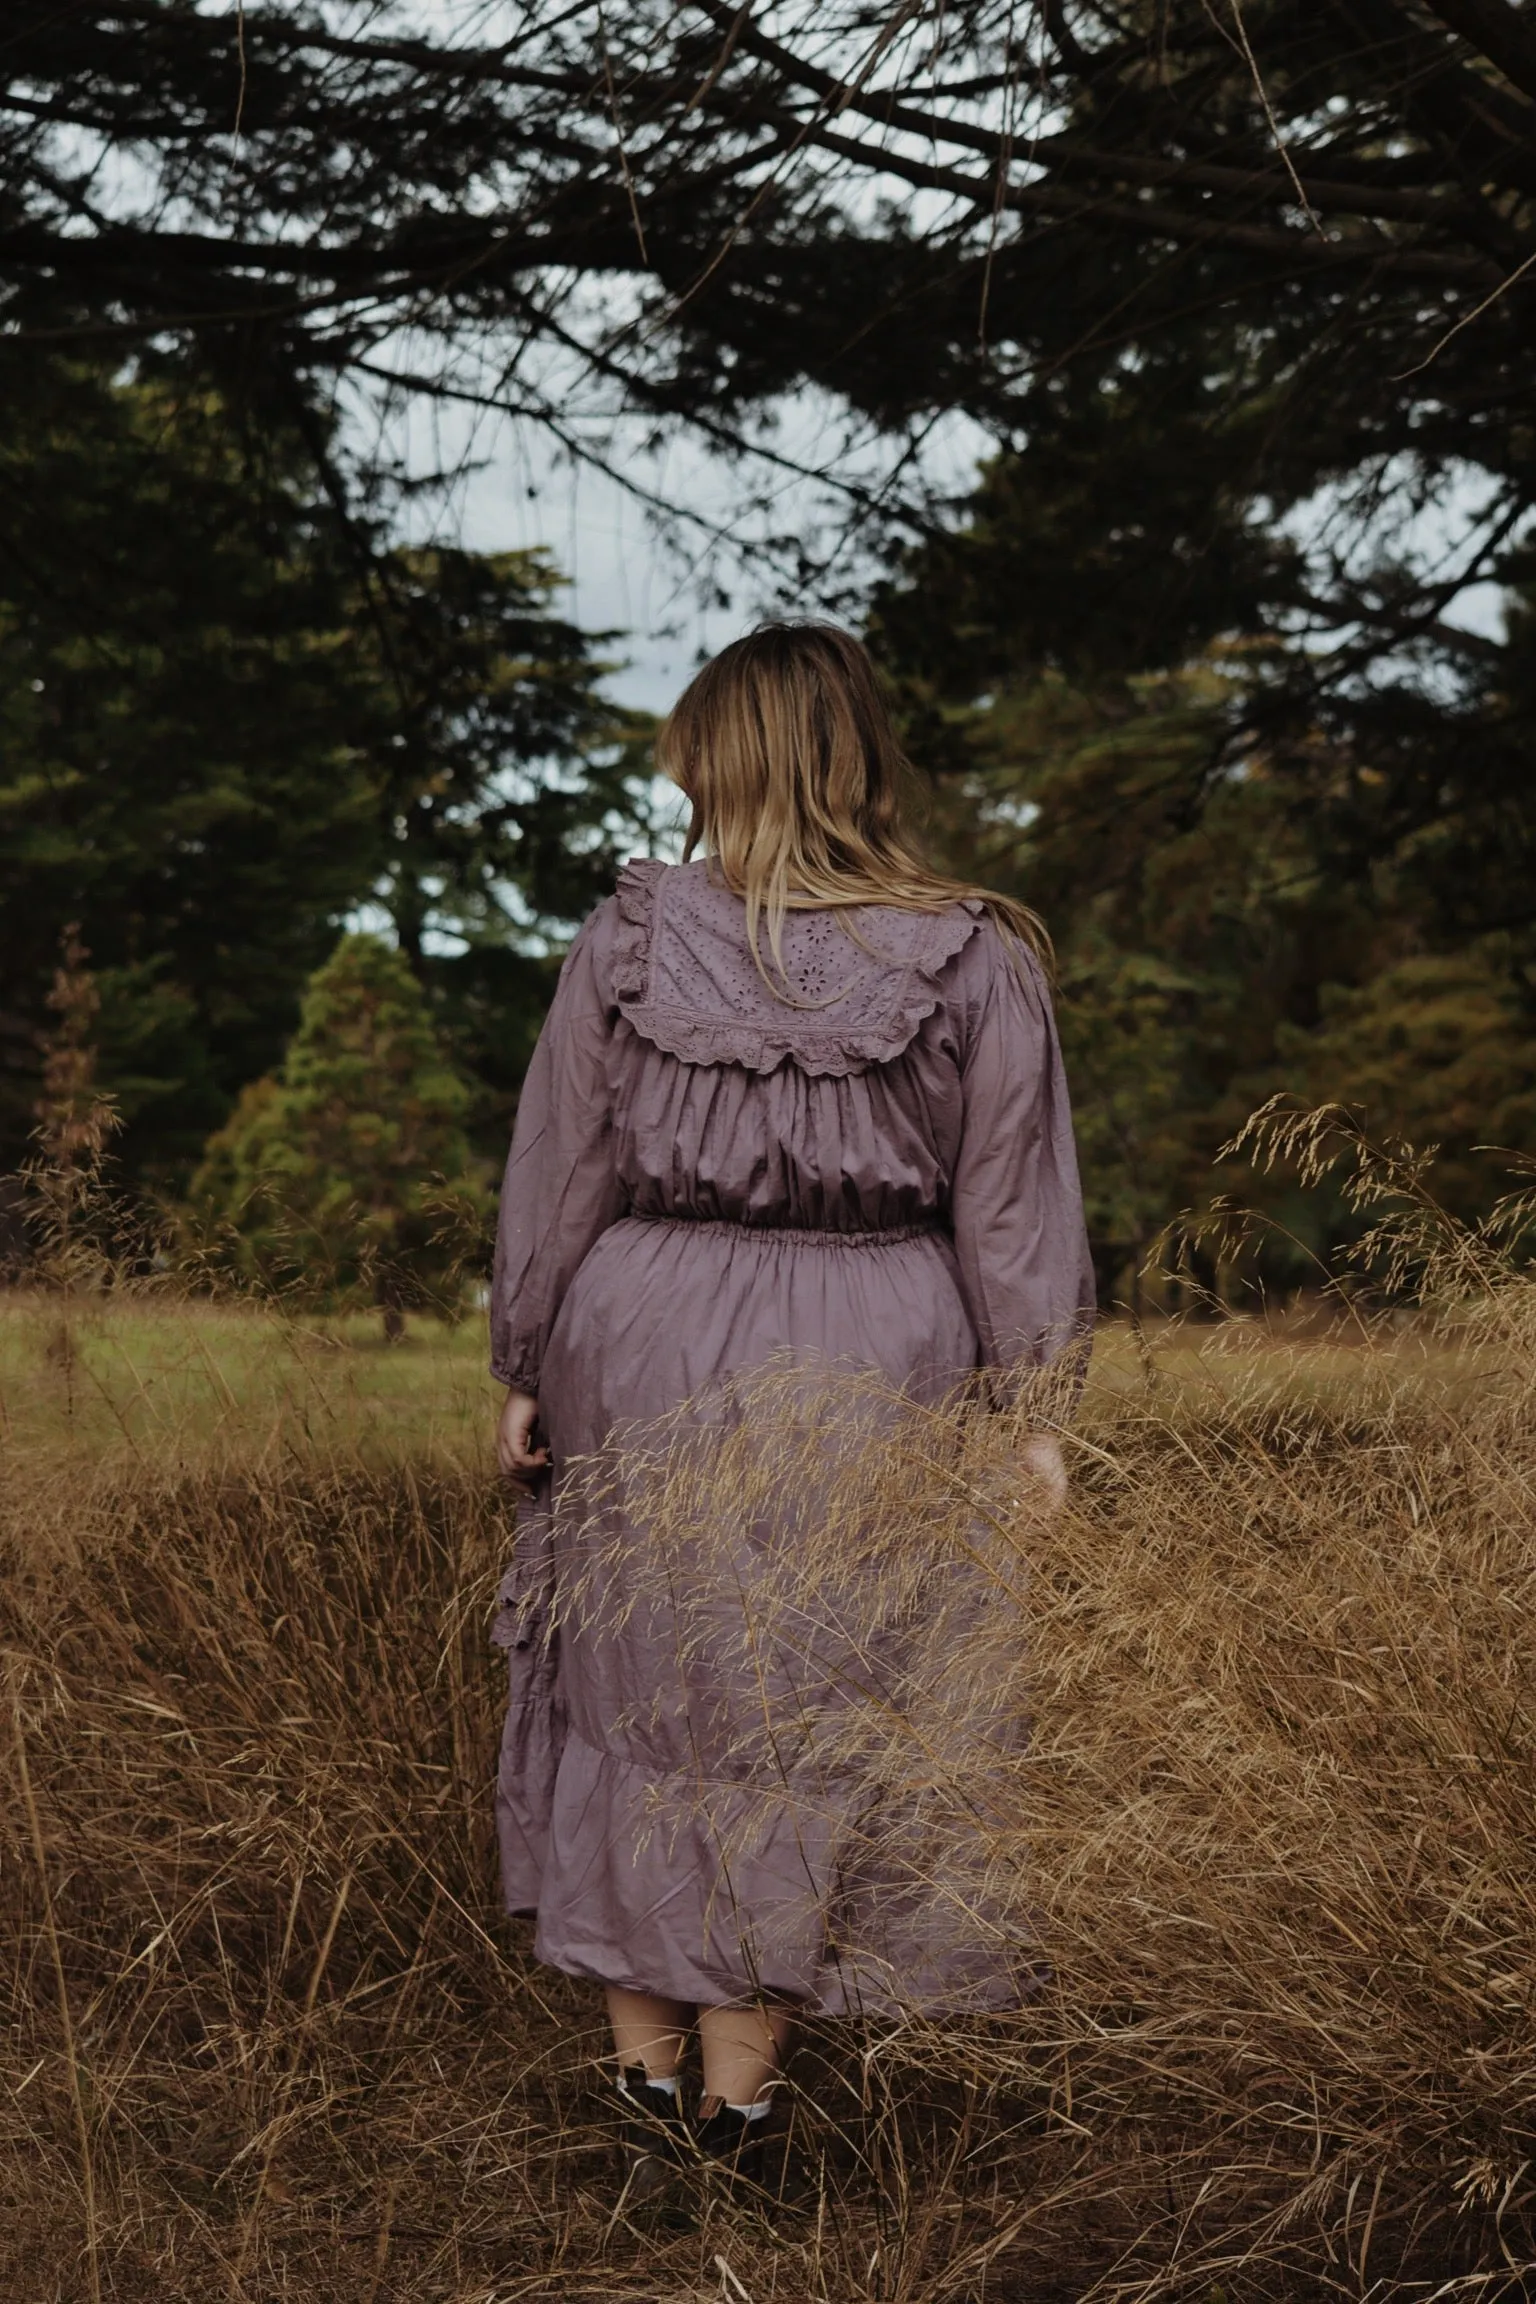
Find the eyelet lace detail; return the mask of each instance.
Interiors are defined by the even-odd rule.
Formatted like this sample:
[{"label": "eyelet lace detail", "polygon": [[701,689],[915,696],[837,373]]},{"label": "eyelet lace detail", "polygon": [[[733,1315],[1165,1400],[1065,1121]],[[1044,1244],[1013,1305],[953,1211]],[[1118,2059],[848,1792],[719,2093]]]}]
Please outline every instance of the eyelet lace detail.
[{"label": "eyelet lace detail", "polygon": [[657,1047],[693,1065],[734,1064],[765,1074],[790,1057],[808,1074],[844,1076],[899,1056],[942,999],[941,972],[981,924],[982,907],[970,899],[936,915],[872,906],[844,916],[834,911],[789,913],[782,943],[789,987],[804,1007],[779,1001],[762,979],[746,941],[742,900],[712,880],[702,860],[678,868],[648,859],[630,862],[619,875],[614,959],[616,1004],[634,1029]]}]

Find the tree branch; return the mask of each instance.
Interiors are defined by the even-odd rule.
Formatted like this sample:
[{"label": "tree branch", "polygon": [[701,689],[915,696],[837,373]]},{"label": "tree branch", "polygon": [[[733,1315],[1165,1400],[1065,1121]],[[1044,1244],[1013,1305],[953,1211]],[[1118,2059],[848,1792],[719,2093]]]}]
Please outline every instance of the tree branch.
[{"label": "tree branch", "polygon": [[1495,66],[1524,95],[1536,100],[1536,32],[1530,21],[1504,0],[1425,0],[1430,12]]}]

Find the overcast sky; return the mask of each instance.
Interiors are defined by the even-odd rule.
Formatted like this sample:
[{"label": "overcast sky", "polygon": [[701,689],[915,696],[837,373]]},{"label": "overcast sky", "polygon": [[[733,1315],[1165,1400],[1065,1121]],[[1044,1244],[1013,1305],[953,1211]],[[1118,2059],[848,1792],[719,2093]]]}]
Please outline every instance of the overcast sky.
[{"label": "overcast sky", "polygon": [[[656,712],[666,709],[701,661],[769,612],[836,613],[853,622],[878,566],[865,542],[852,539],[846,504],[837,500],[837,483],[873,489],[891,472],[903,449],[889,440],[853,437],[828,407],[808,395],[780,406],[763,444],[781,463],[755,456],[733,466],[689,436],[649,449],[639,431],[590,426],[585,436],[633,483],[633,490],[590,463],[574,464],[532,426],[417,407],[395,436],[410,471],[459,471],[446,503],[430,493],[408,517],[408,526],[450,532],[479,551],[544,546],[570,584],[564,612],[587,630],[615,632],[612,654],[627,664],[608,684],[621,699]],[[901,484],[957,499],[969,491],[988,442],[966,419],[954,416],[935,424],[903,471]],[[807,592],[783,591],[784,547],[788,539],[809,541],[826,576]],[[662,533],[645,500],[659,499],[691,514]],[[797,477],[787,462],[831,474],[831,481]]]},{"label": "overcast sky", "polygon": [[[659,713],[668,707],[700,660],[726,643],[756,618],[744,576],[741,604],[728,610],[704,605],[687,566],[653,531],[644,511],[620,486],[595,470],[549,469],[535,483],[538,495],[531,495],[521,458],[505,450],[465,488],[462,527],[464,542],[482,550],[544,545],[570,583],[565,612],[584,629],[622,633],[612,651],[626,666],[608,685],[626,701]],[[723,500],[722,481],[697,457],[692,492],[707,491]]]},{"label": "overcast sky", "polygon": [[[563,611],[587,631],[614,633],[609,651],[619,666],[607,685],[618,699],[658,713],[667,709],[700,662],[769,612],[833,613],[853,623],[880,565],[834,495],[838,479],[870,488],[889,472],[902,450],[890,441],[847,437],[829,407],[807,395],[781,406],[763,444],[781,459],[833,476],[830,481],[802,478],[763,457],[732,465],[688,434],[661,448],[647,447],[638,424],[630,430],[572,412],[568,429],[630,480],[629,487],[592,462],[574,462],[531,424],[417,407],[396,433],[408,469],[457,473],[446,500],[429,490],[407,524],[454,534],[475,550],[544,547],[569,583]],[[1406,466],[1396,488],[1376,481],[1363,525],[1331,489],[1295,510],[1287,524],[1311,545],[1352,531],[1353,551],[1369,561],[1385,543],[1448,575],[1461,562],[1488,492],[1472,473],[1424,506]],[[960,505],[992,443],[963,417],[950,417],[935,425],[902,479]],[[1493,586],[1467,586],[1447,605],[1445,618],[1496,635],[1502,628],[1502,599]],[[784,591],[784,540],[806,538],[826,576],[804,593]],[[646,502],[682,507],[686,516],[661,528]]]}]

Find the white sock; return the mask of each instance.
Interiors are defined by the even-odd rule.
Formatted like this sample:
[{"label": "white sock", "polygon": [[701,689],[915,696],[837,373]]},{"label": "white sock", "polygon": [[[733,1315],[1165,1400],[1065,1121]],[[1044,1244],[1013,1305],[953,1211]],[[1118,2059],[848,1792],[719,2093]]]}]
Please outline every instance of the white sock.
[{"label": "white sock", "polygon": [[[676,2074],[663,2077],[646,2075],[639,2085],[647,2092],[656,2091],[665,2093],[675,2102],[679,2094],[679,2078]],[[618,2086],[620,2094],[629,2097],[632,2102],[636,2100],[635,2092],[628,2086],[628,2069],[621,2069]]]},{"label": "white sock", "polygon": [[727,2102],[723,2108],[744,2118],[749,2122],[766,2117],[771,2109],[771,2100],[760,2100],[748,2105],[740,2105]]}]

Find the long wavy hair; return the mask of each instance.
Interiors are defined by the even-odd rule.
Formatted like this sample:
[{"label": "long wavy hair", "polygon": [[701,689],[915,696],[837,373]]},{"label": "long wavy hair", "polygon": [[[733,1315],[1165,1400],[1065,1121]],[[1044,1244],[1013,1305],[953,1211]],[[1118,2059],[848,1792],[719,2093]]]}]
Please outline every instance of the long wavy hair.
[{"label": "long wavy hair", "polygon": [[[941,873],[925,861],[908,826],[917,777],[898,740],[871,659],[857,638],[833,625],[815,621],[771,621],[723,649],[692,680],[659,730],[656,760],[692,805],[684,859],[703,849],[725,884],[745,900],[749,944],[769,987],[788,1000],[782,949],[783,918],[789,910],[881,906],[936,913],[963,899],[979,900],[1005,933],[1050,966],[1050,940],[1039,918],[1019,901]],[[779,984],[764,965],[758,934],[764,922]]]}]

